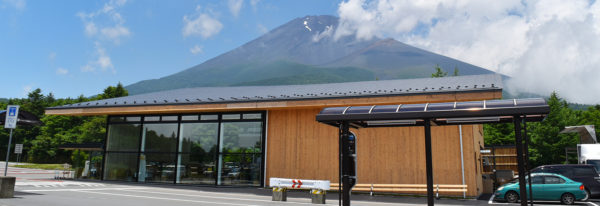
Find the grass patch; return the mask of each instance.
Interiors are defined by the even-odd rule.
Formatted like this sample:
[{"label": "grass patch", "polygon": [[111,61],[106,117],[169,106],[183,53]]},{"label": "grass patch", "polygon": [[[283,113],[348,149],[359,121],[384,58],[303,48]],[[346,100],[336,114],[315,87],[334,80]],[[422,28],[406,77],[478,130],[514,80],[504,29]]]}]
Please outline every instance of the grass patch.
[{"label": "grass patch", "polygon": [[52,170],[62,170],[64,169],[63,164],[43,164],[25,163],[27,164],[12,165],[12,167],[25,168],[37,169]]}]

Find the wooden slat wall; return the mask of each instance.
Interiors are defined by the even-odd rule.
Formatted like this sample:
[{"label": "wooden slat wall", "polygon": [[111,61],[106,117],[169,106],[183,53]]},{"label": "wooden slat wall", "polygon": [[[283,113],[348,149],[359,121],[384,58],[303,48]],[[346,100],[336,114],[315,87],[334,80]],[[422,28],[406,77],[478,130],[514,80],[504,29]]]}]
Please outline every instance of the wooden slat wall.
[{"label": "wooden slat wall", "polygon": [[[315,122],[315,117],[321,109],[298,109],[296,110],[277,110],[269,111],[268,128],[267,178],[271,177],[313,179],[328,179],[333,182],[338,182],[338,132],[336,128]],[[424,127],[403,127],[401,128],[372,128],[353,130],[358,136],[357,145],[358,183],[426,184],[424,141]],[[458,126],[432,127],[432,141],[434,172],[434,183],[439,184],[462,184],[460,157],[460,150]],[[479,139],[474,137],[473,130],[479,132],[478,126],[463,126],[463,139],[465,170],[465,180],[469,190],[466,195],[477,196],[481,187],[481,176],[479,162],[480,158],[478,145]]]}]

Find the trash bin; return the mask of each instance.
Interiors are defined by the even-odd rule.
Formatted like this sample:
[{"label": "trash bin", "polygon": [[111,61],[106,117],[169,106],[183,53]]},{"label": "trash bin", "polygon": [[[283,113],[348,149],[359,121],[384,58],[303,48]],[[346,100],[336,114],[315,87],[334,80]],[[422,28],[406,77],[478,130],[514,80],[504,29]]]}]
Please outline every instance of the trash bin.
[{"label": "trash bin", "polygon": [[324,190],[320,190],[314,189],[312,190],[311,191],[311,195],[312,203],[315,204],[326,204],[326,193]]},{"label": "trash bin", "polygon": [[273,187],[272,201],[287,201],[287,192],[286,188]]}]

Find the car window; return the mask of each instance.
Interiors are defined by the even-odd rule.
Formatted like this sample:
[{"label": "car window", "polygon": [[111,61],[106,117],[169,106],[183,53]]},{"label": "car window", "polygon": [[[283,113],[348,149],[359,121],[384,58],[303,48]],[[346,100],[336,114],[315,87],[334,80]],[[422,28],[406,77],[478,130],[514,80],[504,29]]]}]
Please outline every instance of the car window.
[{"label": "car window", "polygon": [[575,174],[573,175],[579,177],[586,176],[594,176],[595,174],[595,172],[592,167],[575,167],[573,173]]},{"label": "car window", "polygon": [[566,182],[565,180],[559,177],[555,176],[544,176],[545,182],[545,184],[561,184]]},{"label": "car window", "polygon": [[542,176],[536,176],[532,177],[532,184],[544,184],[544,180]]},{"label": "car window", "polygon": [[557,173],[558,173],[564,176],[568,177],[572,177],[574,176],[573,171],[573,169],[568,167],[561,167],[557,169]]}]

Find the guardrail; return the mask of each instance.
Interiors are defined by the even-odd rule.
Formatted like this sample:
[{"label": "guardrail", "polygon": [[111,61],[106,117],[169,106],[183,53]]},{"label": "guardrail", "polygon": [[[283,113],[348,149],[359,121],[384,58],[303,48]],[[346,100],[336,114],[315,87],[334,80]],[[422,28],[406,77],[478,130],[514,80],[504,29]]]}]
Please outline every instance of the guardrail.
[{"label": "guardrail", "polygon": [[330,185],[331,185],[329,180],[307,180],[297,179],[275,178],[270,178],[270,185],[273,189],[273,194],[272,201],[287,201],[287,189],[310,189],[312,203],[319,204],[325,204],[326,191],[330,189]]}]

